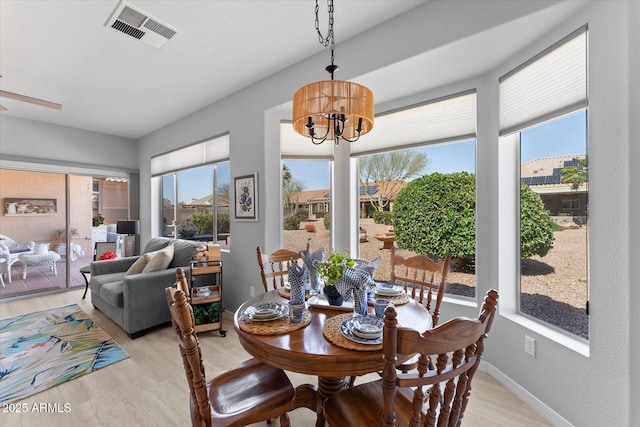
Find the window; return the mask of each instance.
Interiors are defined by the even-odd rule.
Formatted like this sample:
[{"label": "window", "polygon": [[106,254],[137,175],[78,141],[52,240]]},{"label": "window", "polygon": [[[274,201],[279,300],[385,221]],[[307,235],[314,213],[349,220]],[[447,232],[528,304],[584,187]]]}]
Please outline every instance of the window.
[{"label": "window", "polygon": [[579,199],[573,198],[567,199],[569,198],[563,198],[561,202],[562,208],[561,212],[563,213],[567,213],[567,215],[572,215],[575,213],[580,211],[580,203]]},{"label": "window", "polygon": [[[447,174],[462,172],[470,172],[475,190],[475,139],[463,141],[436,144],[396,151],[363,156],[359,158],[359,227],[360,233],[359,256],[365,259],[373,259],[380,255],[384,256],[381,265],[376,271],[376,280],[390,280],[390,257],[380,250],[393,243],[398,247],[398,243],[388,239],[393,236],[394,230],[392,224],[394,202],[399,192],[412,180],[434,173]],[[445,292],[449,294],[466,297],[475,297],[475,269],[474,264],[475,252],[468,257],[459,257],[448,274]],[[406,249],[397,249],[402,256],[409,256],[417,253]],[[471,245],[475,249],[475,233],[470,233]],[[475,210],[469,213],[475,226]],[[426,254],[432,258],[439,258],[431,254]]]},{"label": "window", "polygon": [[520,265],[520,311],[583,338],[588,338],[588,317],[586,311],[588,288],[588,250],[587,246],[588,228],[588,190],[586,128],[586,110],[522,131],[520,135],[521,166],[520,171],[521,181],[527,181],[532,174],[545,179],[538,183],[521,184],[533,193],[550,220],[549,224],[552,247],[547,250],[543,245],[535,254],[526,247],[534,240],[544,241],[545,236],[541,230],[542,224],[536,223],[536,232],[527,229],[532,226],[526,212],[531,209],[530,201],[522,188],[521,199],[521,222],[520,227],[522,259]]},{"label": "window", "polygon": [[328,252],[331,246],[331,220],[330,216],[331,192],[330,188],[331,174],[331,165],[333,158],[333,144],[329,143],[314,145],[306,138],[299,135],[294,131],[291,122],[284,121],[280,122],[280,146],[282,162],[282,247],[288,249],[296,251],[303,250],[309,242],[312,252],[322,247]]},{"label": "window", "polygon": [[[452,268],[448,275],[445,292],[460,296],[475,297],[475,143],[476,121],[476,92],[472,90],[388,113],[377,117],[374,129],[352,147],[352,156],[358,157],[359,183],[359,257],[370,260],[382,255],[381,265],[376,269],[376,280],[390,280],[390,251],[380,252],[394,244],[402,255],[421,253],[432,258],[443,258],[456,246]],[[393,219],[395,201],[401,190],[415,179],[422,178],[438,179],[436,172],[443,175],[456,174],[451,176],[459,182],[466,180],[473,201],[464,213],[466,225],[462,227],[464,238],[452,237],[452,233],[443,233],[433,240],[429,238],[442,231],[442,227],[429,227],[428,219],[416,229],[424,234],[420,239],[399,241],[395,237],[416,233],[399,229]],[[454,241],[464,240],[464,245],[456,245]],[[424,199],[416,199],[416,203],[422,203]],[[439,218],[434,222],[443,223]]]},{"label": "window", "polygon": [[162,176],[162,192],[163,196],[162,217],[162,235],[186,239],[204,241],[214,241],[222,245],[229,245],[230,234],[229,197],[229,162],[222,163],[183,170]]},{"label": "window", "polygon": [[203,141],[175,151],[152,158],[152,175],[161,176],[161,192],[162,196],[161,215],[161,235],[204,241],[213,241],[225,246],[230,244],[230,225],[229,192],[230,173],[228,157],[229,151],[229,139],[228,134]]},{"label": "window", "polygon": [[[358,143],[350,145],[351,155],[360,165],[359,187],[358,191],[359,231],[358,257],[371,260],[381,255],[382,261],[375,274],[377,280],[390,280],[390,251],[380,252],[381,248],[388,249],[395,239],[391,221],[395,199],[399,191],[412,180],[428,173],[439,172],[445,174],[464,171],[470,173],[473,203],[470,222],[465,228],[469,232],[466,240],[470,247],[456,264],[458,271],[449,274],[447,293],[475,297],[475,164],[476,97],[474,89],[383,114],[376,118],[376,124],[372,132],[362,137]],[[280,129],[283,164],[283,231],[285,247],[298,251],[311,238],[312,249],[320,247],[330,250],[329,232],[317,233],[321,226],[331,226],[326,216],[334,202],[329,186],[331,161],[333,157],[333,144],[314,145],[294,132],[290,123],[283,122]],[[316,223],[300,222],[294,215],[295,209],[304,210],[303,217],[312,220]],[[340,206],[336,206],[333,212],[341,212]],[[325,218],[322,224],[317,219],[321,216]],[[304,226],[316,231],[303,231]],[[427,253],[433,258],[438,258],[432,253]]]},{"label": "window", "polygon": [[283,243],[281,247],[296,251],[304,250],[308,241],[313,252],[321,247],[328,251],[330,247],[330,205],[331,199],[330,184],[330,162],[326,160],[284,160],[282,164],[282,180],[283,186],[282,193]]},{"label": "window", "polygon": [[[513,247],[508,240],[501,240],[516,260],[519,291],[516,295],[516,306],[518,312],[554,328],[588,340],[588,316],[586,311],[588,291],[588,227],[587,72],[587,28],[584,26],[500,78],[500,118],[501,156],[513,159],[512,153],[518,153],[519,164],[512,166],[519,171],[512,175],[518,178],[518,199],[513,200],[501,193],[501,200],[507,205],[516,204],[514,221],[518,238]],[[501,159],[501,173],[506,177],[512,174]],[[500,223],[512,223],[505,216]],[[501,209],[503,215],[512,215]]]}]

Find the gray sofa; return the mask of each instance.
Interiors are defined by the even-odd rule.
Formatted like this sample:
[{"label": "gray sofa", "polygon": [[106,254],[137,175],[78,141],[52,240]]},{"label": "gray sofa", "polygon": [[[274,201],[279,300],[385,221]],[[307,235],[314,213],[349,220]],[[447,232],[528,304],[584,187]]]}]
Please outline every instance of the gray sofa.
[{"label": "gray sofa", "polygon": [[89,285],[91,292],[91,301],[94,307],[99,310],[123,328],[131,338],[136,338],[144,334],[148,328],[170,322],[170,315],[164,291],[165,287],[172,286],[176,281],[175,271],[178,266],[188,271],[190,262],[195,253],[195,242],[183,240],[159,237],[151,239],[144,249],[143,254],[163,249],[173,241],[174,247],[174,256],[167,269],[124,276],[128,269],[140,256],[136,256],[104,261],[95,261],[91,263],[91,277]]}]

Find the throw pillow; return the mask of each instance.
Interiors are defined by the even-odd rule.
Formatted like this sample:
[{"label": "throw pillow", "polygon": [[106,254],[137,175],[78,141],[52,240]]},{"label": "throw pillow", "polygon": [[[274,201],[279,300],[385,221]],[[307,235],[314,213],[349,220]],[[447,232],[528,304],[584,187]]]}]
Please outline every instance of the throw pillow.
[{"label": "throw pillow", "polygon": [[147,253],[140,256],[130,267],[125,274],[125,276],[142,273],[144,269],[147,265],[151,258],[151,254]]},{"label": "throw pillow", "polygon": [[165,248],[155,253],[144,268],[142,272],[144,273],[159,270],[167,269],[173,258],[174,254],[174,247],[172,243]]}]

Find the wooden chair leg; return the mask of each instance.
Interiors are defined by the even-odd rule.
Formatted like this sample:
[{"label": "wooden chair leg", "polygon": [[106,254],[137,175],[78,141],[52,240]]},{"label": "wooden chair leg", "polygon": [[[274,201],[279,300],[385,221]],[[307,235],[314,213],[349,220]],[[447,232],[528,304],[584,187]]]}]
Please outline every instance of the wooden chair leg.
[{"label": "wooden chair leg", "polygon": [[290,427],[290,421],[287,413],[286,413],[280,416],[280,426],[283,427]]},{"label": "wooden chair leg", "polygon": [[356,376],[351,376],[349,379],[347,386],[347,388],[352,388],[354,386],[356,378]]}]

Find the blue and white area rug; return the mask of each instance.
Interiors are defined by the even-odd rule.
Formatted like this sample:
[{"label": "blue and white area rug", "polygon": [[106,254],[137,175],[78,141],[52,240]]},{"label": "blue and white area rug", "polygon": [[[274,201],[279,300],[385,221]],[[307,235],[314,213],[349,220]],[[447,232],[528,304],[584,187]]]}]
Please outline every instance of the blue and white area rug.
[{"label": "blue and white area rug", "polygon": [[127,358],[128,356],[109,335],[92,321],[77,304],[67,306],[0,320],[0,403],[11,402],[30,396]]}]

